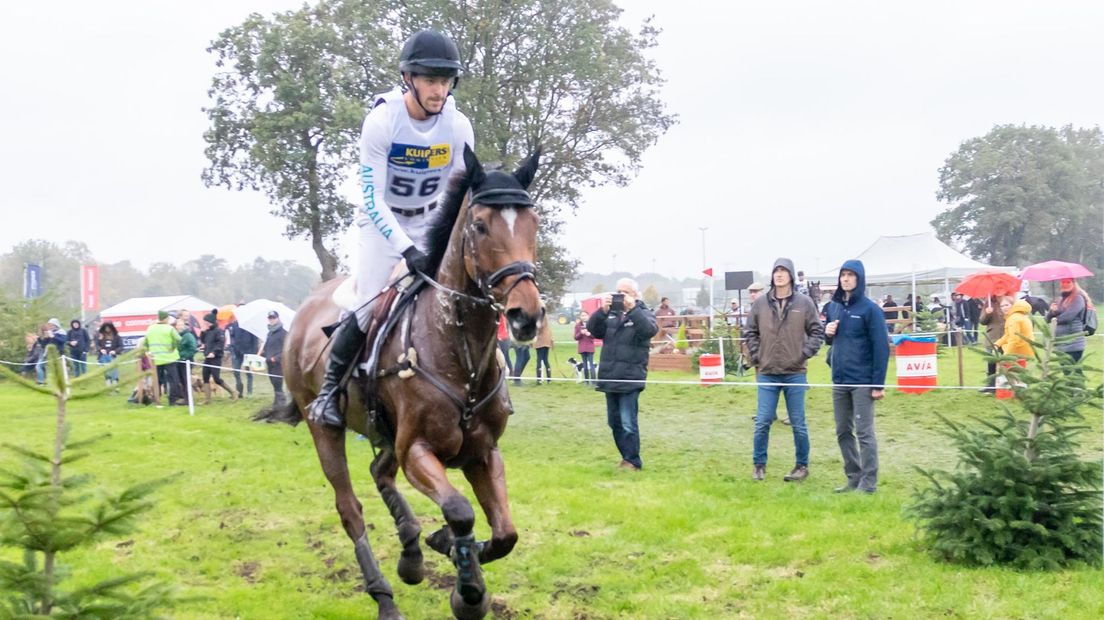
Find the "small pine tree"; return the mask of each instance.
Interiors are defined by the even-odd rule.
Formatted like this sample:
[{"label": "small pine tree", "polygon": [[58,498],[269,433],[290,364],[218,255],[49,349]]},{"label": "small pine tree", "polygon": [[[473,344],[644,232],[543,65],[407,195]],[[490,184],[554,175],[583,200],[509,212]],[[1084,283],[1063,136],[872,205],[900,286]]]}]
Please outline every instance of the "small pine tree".
[{"label": "small pine tree", "polygon": [[1020,368],[1011,355],[991,358],[1006,367],[1014,386],[1016,409],[1027,411],[1027,419],[1005,405],[1003,414],[994,421],[975,419],[979,427],[971,427],[943,418],[947,434],[958,449],[961,461],[955,471],[920,471],[932,484],[918,490],[907,512],[918,524],[924,542],[936,558],[971,565],[1005,564],[1026,569],[1055,569],[1078,561],[1099,566],[1102,560],[1101,463],[1079,459],[1076,449],[1078,435],[1083,432],[1082,409],[1101,407],[1102,386],[1087,387],[1083,364],[1054,349],[1072,336],[1054,339],[1052,328],[1037,320],[1038,342],[1032,342],[1035,358],[1029,368]]},{"label": "small pine tree", "polygon": [[59,585],[66,575],[59,563],[60,555],[91,544],[105,537],[125,534],[132,530],[136,516],[150,509],[149,496],[164,480],[138,484],[116,495],[88,488],[92,477],[85,475],[63,475],[62,467],[87,456],[82,450],[103,437],[77,442],[69,442],[65,414],[69,390],[56,349],[52,346],[47,348],[49,387],[57,401],[56,432],[52,456],[9,444],[4,446],[22,456],[22,470],[0,469],[0,548],[17,548],[23,551],[23,563],[0,561],[0,617],[127,618],[152,617],[157,610],[168,606],[173,599],[172,589],[163,582],[150,582],[148,574],[141,573],[121,576],[67,592],[60,590]]},{"label": "small pine tree", "polygon": [[724,368],[727,375],[742,376],[744,370],[741,366],[742,359],[740,355],[740,330],[738,326],[730,326],[722,321],[715,321],[713,330],[708,333],[704,342],[700,343],[694,356],[693,365],[696,370],[700,367],[700,354],[719,354],[721,350],[721,341],[723,341],[724,353]]},{"label": "small pine tree", "polygon": [[680,323],[676,335],[675,349],[679,350],[681,352],[685,353],[689,347],[689,343],[687,341],[687,332],[685,323]]}]

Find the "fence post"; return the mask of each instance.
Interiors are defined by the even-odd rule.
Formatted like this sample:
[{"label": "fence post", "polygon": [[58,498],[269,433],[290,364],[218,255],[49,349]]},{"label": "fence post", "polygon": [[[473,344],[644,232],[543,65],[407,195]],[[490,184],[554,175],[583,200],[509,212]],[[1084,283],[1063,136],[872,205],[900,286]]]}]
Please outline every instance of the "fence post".
[{"label": "fence post", "polygon": [[191,383],[191,368],[192,360],[185,360],[185,367],[186,371],[185,376],[185,384],[184,388],[187,394],[187,398],[189,411],[189,415],[194,416],[195,411],[194,407],[193,394]]},{"label": "fence post", "polygon": [[957,353],[958,373],[959,387],[964,387],[963,349],[963,342],[964,334],[963,330],[956,330],[957,339]]}]

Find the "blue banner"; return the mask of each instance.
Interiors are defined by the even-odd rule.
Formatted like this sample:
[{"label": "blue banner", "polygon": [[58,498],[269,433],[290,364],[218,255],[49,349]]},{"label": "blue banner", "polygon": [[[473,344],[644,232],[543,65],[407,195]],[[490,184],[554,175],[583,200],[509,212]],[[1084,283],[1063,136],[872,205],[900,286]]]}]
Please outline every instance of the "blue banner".
[{"label": "blue banner", "polygon": [[42,268],[39,264],[25,264],[24,275],[24,290],[23,292],[24,298],[36,298],[41,296],[43,292],[42,285]]}]

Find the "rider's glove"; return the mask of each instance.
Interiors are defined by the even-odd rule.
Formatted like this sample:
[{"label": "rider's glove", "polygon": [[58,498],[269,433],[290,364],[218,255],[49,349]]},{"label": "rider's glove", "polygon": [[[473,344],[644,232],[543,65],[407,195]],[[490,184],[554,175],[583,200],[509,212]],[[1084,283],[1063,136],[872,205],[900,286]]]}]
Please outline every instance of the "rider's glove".
[{"label": "rider's glove", "polygon": [[412,246],[402,253],[408,268],[412,273],[416,272],[428,275],[429,263],[429,257],[415,246]]}]

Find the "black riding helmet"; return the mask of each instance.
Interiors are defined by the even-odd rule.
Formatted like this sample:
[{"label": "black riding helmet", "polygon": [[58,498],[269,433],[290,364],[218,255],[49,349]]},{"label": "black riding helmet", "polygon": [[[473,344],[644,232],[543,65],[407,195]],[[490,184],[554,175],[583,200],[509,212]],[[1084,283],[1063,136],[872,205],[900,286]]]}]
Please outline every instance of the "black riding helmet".
[{"label": "black riding helmet", "polygon": [[457,77],[462,69],[458,47],[448,36],[434,30],[421,30],[408,38],[401,49],[399,66],[400,72],[431,76]]},{"label": "black riding helmet", "polygon": [[[427,115],[432,116],[439,114],[444,110],[432,112],[422,103],[420,94],[414,86],[413,75],[440,76],[453,78],[450,90],[456,87],[462,67],[457,46],[448,36],[434,30],[421,30],[408,38],[401,51],[399,67],[402,74],[403,92],[412,91],[416,102]],[[411,80],[407,81],[406,74],[411,74]]]}]

